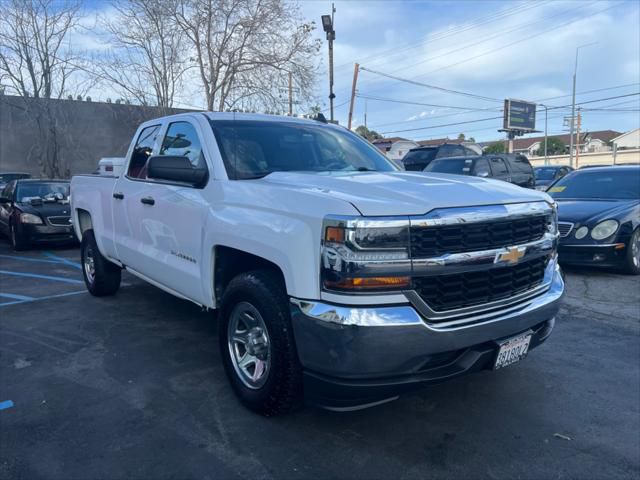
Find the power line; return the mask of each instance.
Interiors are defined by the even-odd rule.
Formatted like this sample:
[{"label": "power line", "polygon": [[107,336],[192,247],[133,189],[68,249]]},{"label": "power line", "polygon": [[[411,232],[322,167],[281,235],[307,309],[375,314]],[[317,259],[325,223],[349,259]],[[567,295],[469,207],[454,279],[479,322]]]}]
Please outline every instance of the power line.
[{"label": "power line", "polygon": [[[472,113],[478,111],[502,111],[502,108],[493,107],[478,109],[469,108],[465,111],[458,112],[434,116],[430,116],[427,118],[417,118],[394,122],[390,122],[372,125],[372,128],[376,128],[407,123],[412,123],[418,121],[426,121],[441,118],[462,115],[466,113]],[[579,92],[575,95],[581,95],[617,89],[640,85],[640,83],[633,83],[613,86]],[[558,96],[535,100],[536,103],[548,100],[571,97],[571,94]]]},{"label": "power line", "polygon": [[445,88],[416,81],[416,80],[402,78],[400,77],[371,69],[370,68],[360,67],[361,71],[362,70],[399,81],[415,85],[448,93],[460,95],[483,100],[502,103],[503,100],[493,98],[469,93]]},{"label": "power line", "polygon": [[[610,6],[606,8],[582,17],[568,21],[537,33],[515,41],[473,56],[467,58],[422,74],[419,76],[423,76],[459,65],[496,52],[512,46],[540,36],[549,32],[586,19],[596,15],[600,14],[613,8],[619,6],[619,3]],[[380,74],[380,73],[364,67],[360,69]],[[393,79],[395,77],[385,74],[382,76],[386,76]],[[404,79],[410,82],[416,82],[412,79]]]},{"label": "power line", "polygon": [[[458,125],[468,124],[499,119],[503,119],[503,115],[498,117],[490,117],[486,118],[453,123],[436,125],[394,131],[382,132],[382,134],[389,134],[425,130]],[[594,103],[633,96],[640,95],[640,91],[636,93],[622,95],[576,103],[576,105],[582,105]],[[556,106],[547,108],[550,110],[555,110],[568,107],[568,105],[564,105],[562,106]]]},{"label": "power line", "polygon": [[351,66],[356,60],[359,63],[371,59],[375,62],[392,52],[395,56],[399,53],[417,48],[429,43],[433,43],[440,40],[463,33],[489,23],[493,23],[498,20],[514,15],[519,14],[531,9],[538,8],[551,2],[547,1],[544,2],[531,2],[529,6],[521,5],[512,9],[505,9],[504,11],[487,15],[470,23],[464,24],[457,28],[450,30],[444,31],[430,37],[425,37],[419,41],[414,43],[409,43],[404,46],[382,50],[374,54],[362,57],[351,62],[346,62],[339,65],[336,69],[346,66]]},{"label": "power line", "polygon": [[377,101],[394,103],[415,105],[422,106],[426,106],[438,108],[456,109],[460,110],[471,111],[481,111],[488,110],[483,108],[473,109],[469,107],[455,106],[434,104],[418,102],[406,100],[397,99],[393,99],[381,97],[358,94],[356,96],[360,98]]},{"label": "power line", "polygon": [[[479,41],[470,42],[452,50],[447,51],[434,56],[428,57],[417,62],[413,62],[409,65],[395,70],[396,72],[405,70],[408,68],[413,68],[417,65],[423,64],[443,57],[495,39],[512,32],[522,30],[523,28],[532,26],[563,15],[566,13],[576,10],[575,7],[543,17],[531,22],[526,22],[510,29],[501,31],[496,34],[486,37]],[[598,1],[594,1],[585,5],[579,5],[581,10],[588,6],[595,4]]]}]

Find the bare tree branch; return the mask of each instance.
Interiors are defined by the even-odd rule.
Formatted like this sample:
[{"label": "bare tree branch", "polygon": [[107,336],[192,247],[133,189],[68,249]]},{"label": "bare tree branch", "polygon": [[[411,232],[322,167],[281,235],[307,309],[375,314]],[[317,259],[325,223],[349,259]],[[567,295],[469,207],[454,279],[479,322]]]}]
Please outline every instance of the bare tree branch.
[{"label": "bare tree branch", "polygon": [[76,58],[73,52],[64,42],[78,25],[80,18],[80,0],[5,0],[0,3],[0,74],[9,80],[11,87],[18,95],[48,98],[62,97],[70,79],[77,70],[70,62]]},{"label": "bare tree branch", "polygon": [[280,102],[277,90],[287,83],[288,71],[294,75],[300,98],[310,98],[317,69],[316,61],[321,42],[312,38],[314,23],[304,23],[299,19],[299,6],[282,0],[173,0],[176,6],[175,12],[177,24],[185,33],[191,46],[209,110],[221,110],[237,105],[239,100],[257,107],[270,108]]}]

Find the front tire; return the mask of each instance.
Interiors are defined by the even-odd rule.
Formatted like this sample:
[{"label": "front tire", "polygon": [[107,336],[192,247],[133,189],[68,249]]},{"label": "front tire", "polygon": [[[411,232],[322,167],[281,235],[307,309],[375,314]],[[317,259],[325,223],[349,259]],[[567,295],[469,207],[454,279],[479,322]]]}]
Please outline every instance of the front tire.
[{"label": "front tire", "polygon": [[88,291],[95,296],[107,296],[115,294],[119,288],[121,280],[121,268],[109,261],[100,253],[92,230],[87,230],[83,235],[81,245],[81,257],[83,277]]},{"label": "front tire", "polygon": [[634,275],[640,275],[640,227],[633,232],[630,238],[626,253],[625,264],[625,272]]},{"label": "front tire", "polygon": [[23,239],[18,229],[13,221],[9,224],[9,239],[11,246],[14,251],[22,251],[26,249],[26,243]]},{"label": "front tire", "polygon": [[277,272],[269,270],[256,270],[240,274],[231,280],[224,293],[219,320],[219,342],[224,368],[234,391],[244,405],[253,411],[265,416],[272,416],[287,413],[300,405],[302,397],[302,376],[291,325],[288,296],[281,277]]}]

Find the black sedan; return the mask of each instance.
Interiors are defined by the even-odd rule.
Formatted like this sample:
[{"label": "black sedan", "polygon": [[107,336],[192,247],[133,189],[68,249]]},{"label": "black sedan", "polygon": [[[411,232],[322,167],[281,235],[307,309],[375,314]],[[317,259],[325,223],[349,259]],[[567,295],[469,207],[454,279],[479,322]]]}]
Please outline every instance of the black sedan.
[{"label": "black sedan", "polygon": [[548,192],[558,204],[559,228],[560,232],[559,261],[566,264],[582,264],[618,267],[632,274],[640,274],[640,167],[636,166],[618,167],[602,167],[575,171],[559,180],[549,188]]},{"label": "black sedan", "polygon": [[0,193],[0,231],[8,237],[12,246],[16,250],[20,250],[33,243],[56,242],[72,242],[76,240],[70,221],[69,191],[70,187],[69,181],[59,180],[46,180],[20,179],[9,182]]}]

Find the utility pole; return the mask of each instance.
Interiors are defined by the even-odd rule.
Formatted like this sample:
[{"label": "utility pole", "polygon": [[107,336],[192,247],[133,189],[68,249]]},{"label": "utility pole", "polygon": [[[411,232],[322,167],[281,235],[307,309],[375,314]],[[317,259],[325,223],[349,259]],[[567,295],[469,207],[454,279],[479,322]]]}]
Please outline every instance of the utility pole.
[{"label": "utility pole", "polygon": [[289,116],[293,116],[293,97],[292,74],[290,71],[288,74],[288,87],[289,107]]},{"label": "utility pole", "polygon": [[576,48],[575,62],[573,79],[572,96],[572,108],[571,112],[570,133],[570,166],[573,167],[573,161],[574,139],[575,117],[575,106],[576,86],[576,82],[578,62],[578,56],[580,48],[581,48],[593,45],[598,42],[594,42],[587,44],[581,45]]},{"label": "utility pole", "polygon": [[366,129],[367,127],[367,117],[368,105],[368,101],[369,100],[365,99],[365,103],[364,120],[364,125]]},{"label": "utility pole", "polygon": [[548,155],[548,106],[543,104],[540,104],[540,106],[544,107],[545,111],[545,123],[544,144],[544,164],[547,165],[549,164]]},{"label": "utility pole", "polygon": [[335,39],[335,31],[333,27],[334,23],[334,15],[336,11],[334,4],[332,4],[332,11],[331,15],[322,15],[321,17],[323,28],[326,33],[326,37],[328,41],[329,53],[329,82],[330,92],[329,96],[330,104],[330,119],[333,124],[334,121],[334,103],[335,95],[333,92],[334,81],[333,66],[333,42]]},{"label": "utility pole", "polygon": [[577,111],[577,126],[576,153],[576,168],[579,168],[579,164],[580,142],[580,137],[581,117],[580,108],[578,108]]},{"label": "utility pole", "polygon": [[354,72],[352,86],[348,119],[348,129],[351,130],[352,124],[352,120],[355,97],[356,91],[357,81],[359,70],[359,64],[355,62],[354,68]]}]

